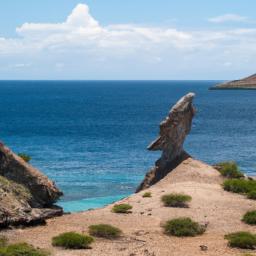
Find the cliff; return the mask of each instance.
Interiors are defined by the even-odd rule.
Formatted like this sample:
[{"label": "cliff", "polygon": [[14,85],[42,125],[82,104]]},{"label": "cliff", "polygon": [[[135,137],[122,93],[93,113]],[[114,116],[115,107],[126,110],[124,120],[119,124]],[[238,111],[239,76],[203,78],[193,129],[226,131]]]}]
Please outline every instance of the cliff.
[{"label": "cliff", "polygon": [[39,223],[43,223],[47,218],[62,214],[62,209],[53,205],[59,198],[62,194],[52,181],[51,181],[37,169],[33,167],[18,156],[2,143],[0,143],[0,229],[12,225],[33,225]]},{"label": "cliff", "polygon": [[220,84],[214,87],[210,88],[210,89],[214,90],[221,89],[256,89],[256,74],[253,75],[240,80],[236,80],[223,83]]}]

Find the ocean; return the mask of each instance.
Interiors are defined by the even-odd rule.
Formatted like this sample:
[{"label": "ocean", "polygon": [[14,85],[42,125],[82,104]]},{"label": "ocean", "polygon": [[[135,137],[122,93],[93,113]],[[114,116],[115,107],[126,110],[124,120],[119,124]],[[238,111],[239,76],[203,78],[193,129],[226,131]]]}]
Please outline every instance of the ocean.
[{"label": "ocean", "polygon": [[0,81],[0,139],[15,152],[27,153],[32,157],[31,164],[53,179],[63,192],[64,196],[59,203],[67,211],[75,212],[100,207],[133,193],[147,171],[152,167],[159,156],[161,152],[150,152],[146,150],[147,145],[158,136],[159,128],[159,123],[165,118],[173,104],[181,97],[189,92],[196,92],[195,104],[197,112],[190,135],[187,137],[184,148],[194,157],[210,164],[226,160],[236,160],[246,174],[256,175],[256,91],[234,90],[209,91],[208,88],[214,85],[219,81]]}]

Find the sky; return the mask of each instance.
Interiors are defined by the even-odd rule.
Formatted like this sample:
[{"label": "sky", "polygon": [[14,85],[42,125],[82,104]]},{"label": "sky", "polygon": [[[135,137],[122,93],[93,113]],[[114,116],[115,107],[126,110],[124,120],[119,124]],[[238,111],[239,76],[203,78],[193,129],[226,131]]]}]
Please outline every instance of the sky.
[{"label": "sky", "polygon": [[0,80],[11,79],[52,80],[175,80],[227,80],[241,78],[256,73],[256,0],[217,0],[213,1],[197,0],[107,0],[46,0],[42,1],[26,0],[9,0],[0,2]]}]

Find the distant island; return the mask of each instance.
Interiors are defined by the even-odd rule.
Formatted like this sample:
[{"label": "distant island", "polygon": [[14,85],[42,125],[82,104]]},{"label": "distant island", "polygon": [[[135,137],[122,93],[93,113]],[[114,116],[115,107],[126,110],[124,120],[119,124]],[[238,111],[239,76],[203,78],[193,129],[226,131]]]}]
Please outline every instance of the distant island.
[{"label": "distant island", "polygon": [[256,74],[250,76],[240,80],[236,80],[223,83],[222,83],[210,88],[210,90],[228,89],[256,89]]}]

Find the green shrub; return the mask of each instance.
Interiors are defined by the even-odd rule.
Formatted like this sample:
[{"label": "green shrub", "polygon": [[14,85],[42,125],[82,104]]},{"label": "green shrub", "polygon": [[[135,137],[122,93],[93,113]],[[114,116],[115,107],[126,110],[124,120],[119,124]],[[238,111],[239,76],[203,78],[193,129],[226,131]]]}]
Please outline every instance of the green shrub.
[{"label": "green shrub", "polygon": [[252,225],[256,225],[256,211],[250,211],[246,213],[243,217],[242,221],[248,224]]},{"label": "green shrub", "polygon": [[49,253],[43,250],[34,248],[34,247],[25,243],[21,243],[17,244],[14,244],[0,248],[0,255],[3,256],[46,256],[50,255]]},{"label": "green shrub", "polygon": [[18,153],[18,156],[22,158],[25,162],[30,162],[31,158],[30,156],[24,153]]},{"label": "green shrub", "polygon": [[224,162],[217,164],[218,169],[221,174],[225,177],[230,178],[243,178],[244,176],[244,175],[239,169],[238,165],[234,162],[230,161],[232,162]]},{"label": "green shrub", "polygon": [[165,206],[168,207],[182,207],[180,208],[188,207],[187,203],[191,201],[192,198],[190,196],[183,194],[176,194],[172,193],[174,194],[163,195],[161,199]]},{"label": "green shrub", "polygon": [[176,218],[178,219],[173,219],[166,222],[164,226],[164,229],[166,234],[180,237],[193,236],[191,237],[202,234],[205,232],[205,227],[195,222],[189,218]]},{"label": "green shrub", "polygon": [[256,200],[256,190],[253,190],[247,193],[247,197],[250,199]]},{"label": "green shrub", "polygon": [[256,182],[255,180],[231,179],[230,180],[226,180],[223,184],[223,188],[227,191],[233,192],[236,193],[245,194],[249,194],[253,191],[256,191]]},{"label": "green shrub", "polygon": [[151,192],[146,192],[141,196],[144,198],[148,198],[152,197]]},{"label": "green shrub", "polygon": [[66,249],[86,249],[90,248],[89,246],[94,240],[92,237],[84,235],[74,232],[68,232],[59,235],[55,237],[53,237],[52,242],[52,244],[53,246],[62,247]]},{"label": "green shrub", "polygon": [[8,239],[4,236],[0,236],[0,247],[3,247],[7,245]]},{"label": "green shrub", "polygon": [[112,209],[113,212],[116,213],[129,213],[129,212],[132,208],[132,206],[128,204],[116,204],[118,205],[114,205]]},{"label": "green shrub", "polygon": [[90,235],[94,236],[99,237],[110,239],[112,239],[120,237],[121,231],[121,230],[113,226],[106,224],[101,224],[97,225],[92,225],[89,227],[89,231]]},{"label": "green shrub", "polygon": [[251,232],[236,232],[238,233],[234,233],[226,235],[225,238],[226,239],[228,240],[230,248],[231,247],[233,247],[245,249],[254,249],[256,246],[256,237],[255,235],[250,233]]}]

